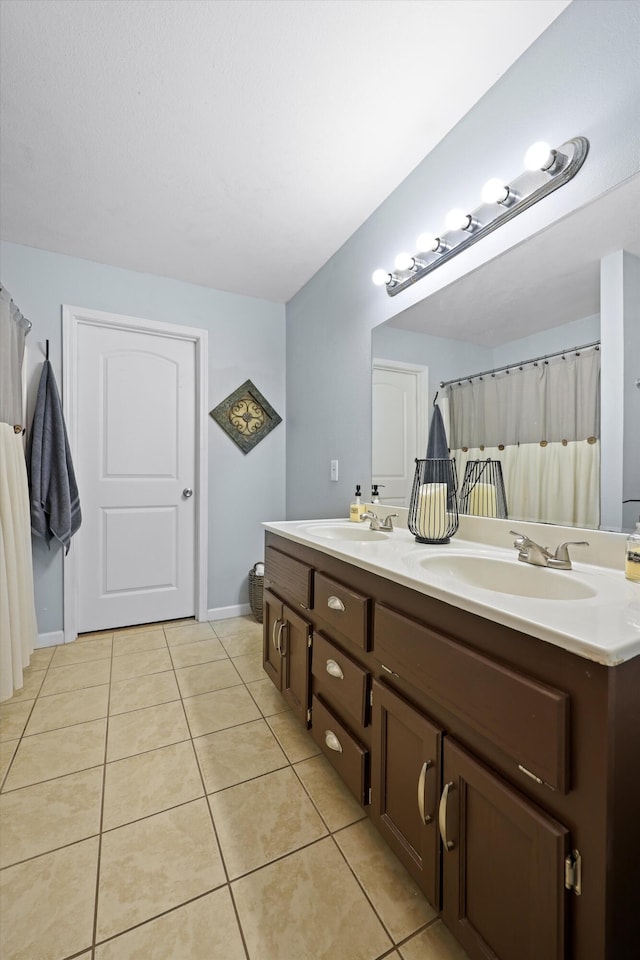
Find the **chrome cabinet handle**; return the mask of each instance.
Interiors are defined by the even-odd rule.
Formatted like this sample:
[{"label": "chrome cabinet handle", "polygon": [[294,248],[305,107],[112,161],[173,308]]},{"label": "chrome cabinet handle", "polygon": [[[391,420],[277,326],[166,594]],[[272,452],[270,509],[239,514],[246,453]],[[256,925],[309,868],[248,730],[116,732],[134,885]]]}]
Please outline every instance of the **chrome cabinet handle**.
[{"label": "chrome cabinet handle", "polygon": [[278,654],[279,652],[276,637],[276,630],[280,622],[279,618],[274,621],[272,629],[272,641],[274,649]]},{"label": "chrome cabinet handle", "polygon": [[454,842],[447,839],[447,803],[450,790],[454,788],[454,783],[451,781],[444,786],[439,805],[439,829],[444,848],[449,852],[454,846]]},{"label": "chrome cabinet handle", "polygon": [[336,752],[342,753],[343,749],[341,744],[337,736],[331,730],[325,730],[325,743],[328,748]]},{"label": "chrome cabinet handle", "polygon": [[328,599],[327,604],[329,608],[335,610],[339,611],[344,612],[345,608],[344,604],[341,599],[335,596],[330,596]]},{"label": "chrome cabinet handle", "polygon": [[417,794],[418,807],[421,819],[423,823],[427,824],[431,823],[433,818],[430,814],[425,814],[425,788],[427,771],[431,767],[432,763],[429,759],[423,763],[421,771],[418,779]]},{"label": "chrome cabinet handle", "polygon": [[332,659],[328,659],[326,662],[326,672],[331,676],[340,680],[344,679],[344,675],[342,670],[339,665],[336,661]]},{"label": "chrome cabinet handle", "polygon": [[190,498],[193,494],[193,489],[188,487],[187,487],[183,489],[183,497],[186,499]]},{"label": "chrome cabinet handle", "polygon": [[287,652],[286,647],[286,643],[283,650],[283,645],[282,641],[283,639],[283,634],[286,642],[286,634],[285,630],[286,625],[284,621],[280,621],[280,627],[278,633],[277,639],[278,643],[278,650],[281,657],[285,657]]}]

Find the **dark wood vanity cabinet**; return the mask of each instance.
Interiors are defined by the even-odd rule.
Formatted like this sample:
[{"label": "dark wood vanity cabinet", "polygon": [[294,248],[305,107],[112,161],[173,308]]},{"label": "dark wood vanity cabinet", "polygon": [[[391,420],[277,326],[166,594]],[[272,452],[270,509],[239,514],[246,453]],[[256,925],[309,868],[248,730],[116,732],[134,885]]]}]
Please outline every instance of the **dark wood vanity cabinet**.
[{"label": "dark wood vanity cabinet", "polygon": [[294,713],[306,727],[310,724],[310,672],[312,627],[310,623],[294,611],[269,590],[265,590],[263,609],[263,665],[266,672]]},{"label": "dark wood vanity cabinet", "polygon": [[[520,632],[469,613],[313,549],[268,533],[264,629],[265,668],[280,690],[288,690],[297,715],[305,722],[304,704],[311,704],[311,734],[472,960],[635,960],[640,942],[640,816],[640,764],[640,657],[609,668]],[[308,628],[312,646],[305,671],[302,657],[287,664],[290,647],[281,640],[280,627],[294,636]],[[286,627],[295,617],[306,627]]]},{"label": "dark wood vanity cabinet", "polygon": [[371,815],[376,827],[434,906],[440,901],[440,859],[437,810],[441,778],[442,730],[405,700],[382,683],[373,681]]}]

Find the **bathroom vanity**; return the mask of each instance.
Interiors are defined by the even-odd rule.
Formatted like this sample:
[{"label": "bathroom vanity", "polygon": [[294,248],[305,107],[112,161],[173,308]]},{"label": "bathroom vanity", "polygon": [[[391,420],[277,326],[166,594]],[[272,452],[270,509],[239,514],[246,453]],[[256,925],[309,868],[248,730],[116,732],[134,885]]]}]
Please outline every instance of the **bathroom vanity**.
[{"label": "bathroom vanity", "polygon": [[[531,568],[502,551],[457,540],[447,547],[420,547],[405,529],[367,540],[352,523],[265,523],[264,667],[284,697],[472,960],[624,960],[636,956],[640,939],[640,762],[640,590],[614,571],[581,569],[554,588],[552,581],[565,573]],[[474,584],[475,569],[506,577],[504,593]],[[546,599],[547,588],[560,593],[556,599]]]}]

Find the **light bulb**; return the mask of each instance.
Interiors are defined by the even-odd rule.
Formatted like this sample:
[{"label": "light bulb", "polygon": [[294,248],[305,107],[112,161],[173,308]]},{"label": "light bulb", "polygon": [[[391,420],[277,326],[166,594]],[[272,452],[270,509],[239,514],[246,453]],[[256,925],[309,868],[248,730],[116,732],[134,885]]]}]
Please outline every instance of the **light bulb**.
[{"label": "light bulb", "polygon": [[376,286],[380,286],[387,285],[391,281],[392,277],[390,273],[386,270],[382,269],[378,269],[373,272],[372,277],[373,282]]},{"label": "light bulb", "polygon": [[503,180],[496,178],[490,178],[484,185],[482,189],[481,196],[482,201],[487,204],[494,203],[504,203],[509,196],[510,192],[509,187],[505,186]]},{"label": "light bulb", "polygon": [[444,247],[440,238],[428,233],[422,233],[417,239],[417,246],[418,252],[436,252]]},{"label": "light bulb", "polygon": [[556,158],[556,153],[550,147],[548,143],[541,141],[533,144],[528,150],[524,159],[525,168],[530,171],[543,170],[547,170],[553,165]]},{"label": "light bulb", "polygon": [[461,208],[454,208],[446,215],[445,223],[447,230],[467,230],[471,225],[472,221],[472,217]]},{"label": "light bulb", "polygon": [[396,269],[402,272],[410,270],[415,266],[415,258],[405,252],[401,252],[396,257],[394,263]]}]

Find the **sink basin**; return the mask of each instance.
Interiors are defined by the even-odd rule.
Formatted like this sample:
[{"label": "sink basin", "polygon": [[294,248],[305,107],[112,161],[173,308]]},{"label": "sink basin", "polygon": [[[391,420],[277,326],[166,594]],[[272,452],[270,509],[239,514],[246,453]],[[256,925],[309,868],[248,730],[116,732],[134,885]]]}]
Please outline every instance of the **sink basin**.
[{"label": "sink basin", "polygon": [[504,561],[490,558],[458,555],[445,556],[439,555],[420,560],[420,566],[431,573],[449,576],[468,585],[496,592],[530,598],[552,600],[573,600],[588,599],[596,596],[596,592],[590,587],[566,572],[533,566],[516,561]]},{"label": "sink basin", "polygon": [[312,524],[300,528],[300,532],[313,537],[329,540],[359,542],[382,541],[389,539],[389,535],[384,532],[371,530],[368,525],[353,523],[349,521],[344,524]]}]

